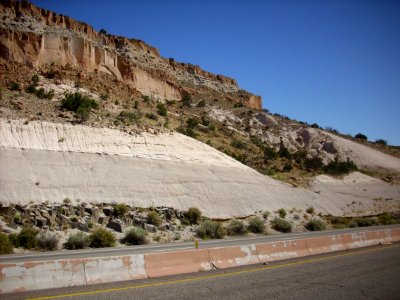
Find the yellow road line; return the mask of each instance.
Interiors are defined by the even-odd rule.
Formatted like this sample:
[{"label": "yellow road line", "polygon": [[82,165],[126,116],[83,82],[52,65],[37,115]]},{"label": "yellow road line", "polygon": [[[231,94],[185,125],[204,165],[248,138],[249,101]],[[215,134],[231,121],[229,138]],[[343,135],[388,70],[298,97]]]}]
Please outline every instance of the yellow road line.
[{"label": "yellow road line", "polygon": [[58,295],[41,297],[37,298],[31,298],[27,300],[40,300],[61,298],[74,297],[88,295],[93,295],[101,293],[107,293],[111,292],[128,290],[133,289],[137,289],[167,285],[210,279],[222,277],[227,277],[242,274],[256,272],[269,269],[275,269],[290,266],[299,265],[341,257],[349,256],[361,253],[373,252],[387,249],[395,247],[400,247],[400,243],[395,245],[385,246],[384,247],[365,250],[361,250],[348,253],[337,254],[318,258],[314,258],[305,260],[280,264],[271,266],[267,266],[259,267],[251,269],[236,271],[229,272],[220,274],[201,276],[191,278],[167,281],[155,283],[150,283],[139,285],[133,285],[124,287],[105,289],[92,291],[72,293],[62,294]]}]

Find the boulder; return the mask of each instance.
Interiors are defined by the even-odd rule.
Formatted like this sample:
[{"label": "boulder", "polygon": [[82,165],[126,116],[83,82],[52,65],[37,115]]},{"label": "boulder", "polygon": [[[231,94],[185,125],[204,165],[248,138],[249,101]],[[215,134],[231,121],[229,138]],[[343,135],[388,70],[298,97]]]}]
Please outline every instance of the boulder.
[{"label": "boulder", "polygon": [[116,231],[121,232],[123,231],[123,228],[122,221],[118,219],[114,219],[116,220],[112,220],[108,222],[106,226],[109,228],[110,228]]}]

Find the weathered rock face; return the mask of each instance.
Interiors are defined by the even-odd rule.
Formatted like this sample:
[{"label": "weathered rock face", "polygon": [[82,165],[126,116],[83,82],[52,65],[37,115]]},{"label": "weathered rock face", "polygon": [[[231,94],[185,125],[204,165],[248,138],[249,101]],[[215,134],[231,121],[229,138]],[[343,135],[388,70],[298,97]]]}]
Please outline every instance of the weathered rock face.
[{"label": "weathered rock face", "polygon": [[[198,86],[222,93],[237,93],[239,89],[235,80],[222,75],[216,75],[203,70],[198,66],[176,62],[172,59],[167,59],[160,57],[158,50],[138,40],[98,33],[89,25],[72,19],[37,7],[26,1],[9,1],[0,2],[0,56],[10,60],[26,64],[31,67],[37,68],[46,65],[55,64],[61,66],[70,66],[82,68],[88,71],[108,73],[124,81],[144,94],[160,99],[169,99],[180,100],[182,95],[182,86],[187,85]],[[261,109],[261,97],[250,94],[245,99],[244,104],[255,109]]]},{"label": "weathered rock face", "polygon": [[[262,175],[203,143],[177,133],[154,136],[149,134],[131,135],[114,130],[41,122],[32,122],[25,124],[21,121],[8,121],[0,120],[0,198],[3,204],[44,203],[61,203],[65,198],[80,199],[82,203],[103,203],[122,202],[135,207],[170,207],[183,211],[191,207],[197,207],[207,216],[221,219],[251,215],[260,210],[274,211],[282,207],[292,209],[313,206],[323,213],[338,215],[374,214],[385,211],[397,211],[399,207],[399,186],[387,184],[366,176],[349,177],[343,181],[330,179],[325,176],[313,183],[311,189],[296,188]],[[112,208],[103,207],[102,213],[92,211],[93,220],[104,225],[109,224]],[[373,198],[391,199],[382,202],[382,206],[376,207]],[[42,214],[43,219],[39,222],[52,222],[48,215]],[[358,210],[353,210],[352,202],[360,203]]]}]

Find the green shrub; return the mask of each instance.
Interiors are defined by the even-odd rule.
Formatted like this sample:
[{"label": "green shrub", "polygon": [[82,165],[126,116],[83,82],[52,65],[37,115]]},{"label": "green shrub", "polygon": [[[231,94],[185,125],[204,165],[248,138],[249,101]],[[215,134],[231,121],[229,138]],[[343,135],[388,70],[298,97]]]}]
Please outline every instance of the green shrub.
[{"label": "green shrub", "polygon": [[53,90],[49,90],[47,93],[44,89],[45,88],[38,88],[40,89],[35,89],[35,91],[34,92],[37,97],[41,99],[47,99],[51,100],[54,96],[54,92]]},{"label": "green shrub", "polygon": [[20,247],[19,241],[18,234],[14,233],[10,233],[12,234],[8,234],[10,235],[8,236],[10,240],[14,246],[15,247],[17,248]]},{"label": "green shrub", "polygon": [[153,211],[152,211],[148,213],[147,218],[147,223],[150,224],[157,226],[161,225],[162,221],[159,214],[157,212]]},{"label": "green shrub", "polygon": [[239,140],[234,139],[231,143],[232,146],[239,149],[244,149],[245,147],[245,143]]},{"label": "green shrub", "polygon": [[71,250],[78,249],[83,249],[88,247],[90,243],[89,237],[88,235],[83,233],[84,232],[76,232],[78,233],[70,234],[67,240],[64,244],[64,248]]},{"label": "green shrub", "polygon": [[13,91],[19,91],[20,89],[20,85],[18,83],[14,82],[13,81],[10,85],[9,89]]},{"label": "green shrub", "polygon": [[157,106],[157,113],[161,116],[166,117],[167,115],[167,110],[166,106],[162,103],[158,103]]},{"label": "green shrub", "polygon": [[267,146],[265,146],[264,155],[265,159],[268,160],[272,160],[276,159],[278,154],[277,153],[274,148]]},{"label": "green shrub", "polygon": [[275,218],[272,222],[271,220],[272,229],[273,228],[277,231],[283,232],[286,233],[291,232],[292,228],[292,224],[289,222],[283,219],[279,218]]},{"label": "green shrub", "polygon": [[335,160],[334,160],[324,167],[324,170],[326,173],[336,175],[347,174],[352,171],[356,171],[358,169],[354,162],[350,160],[347,160],[346,162]]},{"label": "green shrub", "polygon": [[375,142],[375,144],[379,144],[385,146],[387,145],[387,141],[383,139],[377,139]]},{"label": "green shrub", "polygon": [[107,34],[107,31],[104,29],[100,29],[99,32],[100,34],[105,35]]},{"label": "green shrub", "polygon": [[198,224],[201,218],[202,213],[201,212],[198,208],[194,207],[190,207],[186,213],[186,216],[190,223],[193,224]]},{"label": "green shrub", "polygon": [[367,136],[361,133],[359,133],[355,135],[356,140],[357,139],[364,140],[366,141],[368,139]]},{"label": "green shrub", "polygon": [[118,203],[114,208],[114,216],[118,217],[122,217],[126,215],[126,214],[129,210],[129,208],[126,204],[122,203]]},{"label": "green shrub", "polygon": [[40,80],[39,76],[36,74],[32,76],[31,81],[34,86],[37,86]]},{"label": "green shrub", "polygon": [[205,107],[206,106],[206,102],[203,100],[202,100],[197,103],[197,107],[202,108],[200,107]]},{"label": "green shrub", "polygon": [[96,109],[98,105],[96,101],[78,92],[74,92],[76,93],[70,93],[66,94],[61,106],[62,109],[66,109],[67,110],[76,112],[76,113],[82,120],[86,120],[88,117],[92,108]]},{"label": "green shrub", "polygon": [[265,230],[265,225],[262,220],[258,217],[254,217],[249,221],[248,230],[254,233],[263,233]]},{"label": "green shrub", "polygon": [[116,238],[114,234],[111,232],[103,228],[97,228],[89,235],[90,247],[96,248],[107,247],[114,247],[116,242]]},{"label": "green shrub", "polygon": [[56,234],[49,232],[40,232],[38,236],[37,237],[37,244],[40,249],[45,250],[51,251],[57,249],[58,247],[58,242],[59,242]]},{"label": "green shrub", "polygon": [[126,125],[134,123],[138,123],[142,116],[140,112],[134,113],[136,112],[122,111],[121,111],[118,117],[118,119],[124,123]]},{"label": "green shrub", "polygon": [[226,234],[226,232],[222,225],[220,223],[214,222],[210,220],[205,220],[205,221],[201,223],[197,230],[197,236],[203,239],[211,239],[215,238],[219,239],[223,238]]},{"label": "green shrub", "polygon": [[318,219],[311,219],[305,226],[306,229],[310,231],[319,231],[327,229],[325,224],[322,220]]},{"label": "green shrub", "polygon": [[353,221],[356,222],[358,227],[364,227],[377,225],[377,223],[375,219],[369,218],[358,218]]},{"label": "green shrub", "polygon": [[234,219],[230,221],[226,228],[228,235],[243,235],[247,232],[245,224],[240,220]]},{"label": "green shrub", "polygon": [[142,98],[145,103],[149,103],[150,101],[150,97],[146,95],[142,95]]},{"label": "green shrub", "polygon": [[279,215],[281,218],[285,218],[287,214],[286,210],[282,208],[278,210]]},{"label": "green shrub", "polygon": [[146,114],[145,116],[149,119],[157,121],[158,120],[158,116],[156,114],[149,112],[151,113],[146,113]]},{"label": "green shrub", "polygon": [[4,233],[0,232],[0,255],[8,254],[12,254],[14,249],[13,243],[10,240],[8,235]]},{"label": "green shrub", "polygon": [[187,127],[191,129],[194,129],[200,122],[200,120],[196,118],[188,118],[186,122],[187,123]]},{"label": "green shrub", "polygon": [[189,128],[186,129],[182,127],[179,127],[175,130],[178,132],[182,134],[186,135],[190,137],[195,138],[198,136],[197,134],[193,129]]},{"label": "green shrub", "polygon": [[30,227],[26,227],[22,229],[18,235],[19,245],[24,248],[27,249],[32,249],[37,247],[37,241],[36,237],[38,233],[39,232],[35,229]]},{"label": "green shrub", "polygon": [[312,128],[320,129],[320,126],[316,123],[314,123],[309,126]]},{"label": "green shrub", "polygon": [[306,209],[306,213],[310,214],[314,214],[315,212],[315,210],[313,206],[311,206]]},{"label": "green shrub", "polygon": [[318,157],[314,157],[312,158],[306,158],[304,161],[304,165],[306,169],[311,170],[319,170],[323,168],[324,164],[322,158]]},{"label": "green shrub", "polygon": [[34,93],[36,92],[36,88],[35,86],[31,84],[30,86],[29,84],[28,88],[27,86],[25,90],[27,93]]},{"label": "green shrub", "polygon": [[146,239],[147,233],[144,229],[137,227],[132,227],[132,228],[128,230],[125,234],[124,238],[123,238],[122,242],[129,245],[138,245],[147,244],[148,242],[147,237]]},{"label": "green shrub", "polygon": [[278,155],[283,158],[290,159],[291,159],[291,154],[286,147],[282,146],[281,147],[279,151],[278,150]]},{"label": "green shrub", "polygon": [[192,106],[191,105],[192,99],[190,94],[185,94],[182,99],[182,105],[188,107]]},{"label": "green shrub", "polygon": [[290,172],[293,168],[294,167],[290,164],[292,163],[286,163],[283,168],[283,172]]},{"label": "green shrub", "polygon": [[397,223],[395,218],[390,214],[386,212],[380,215],[379,214],[378,220],[380,224],[384,225],[388,225]]}]

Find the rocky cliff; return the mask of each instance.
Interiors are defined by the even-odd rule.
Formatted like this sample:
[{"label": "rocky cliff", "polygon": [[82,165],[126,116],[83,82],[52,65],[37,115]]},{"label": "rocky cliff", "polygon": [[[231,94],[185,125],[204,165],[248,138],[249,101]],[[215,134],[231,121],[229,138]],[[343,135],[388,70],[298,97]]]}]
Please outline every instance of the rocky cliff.
[{"label": "rocky cliff", "polygon": [[176,62],[172,59],[167,59],[160,56],[158,50],[141,41],[97,32],[90,25],[76,21],[69,17],[57,14],[47,10],[41,9],[26,1],[14,1],[9,0],[0,2],[0,56],[6,59],[25,64],[35,69],[53,64],[67,68],[76,67],[92,72],[104,72],[124,81],[134,88],[146,95],[163,100],[167,99],[180,100],[182,96],[193,88],[202,88],[220,93],[228,94],[236,101],[255,109],[261,109],[262,102],[261,97],[246,93],[243,98],[243,93],[239,93],[239,89],[235,80],[222,75],[216,75],[206,71],[195,65]]}]

